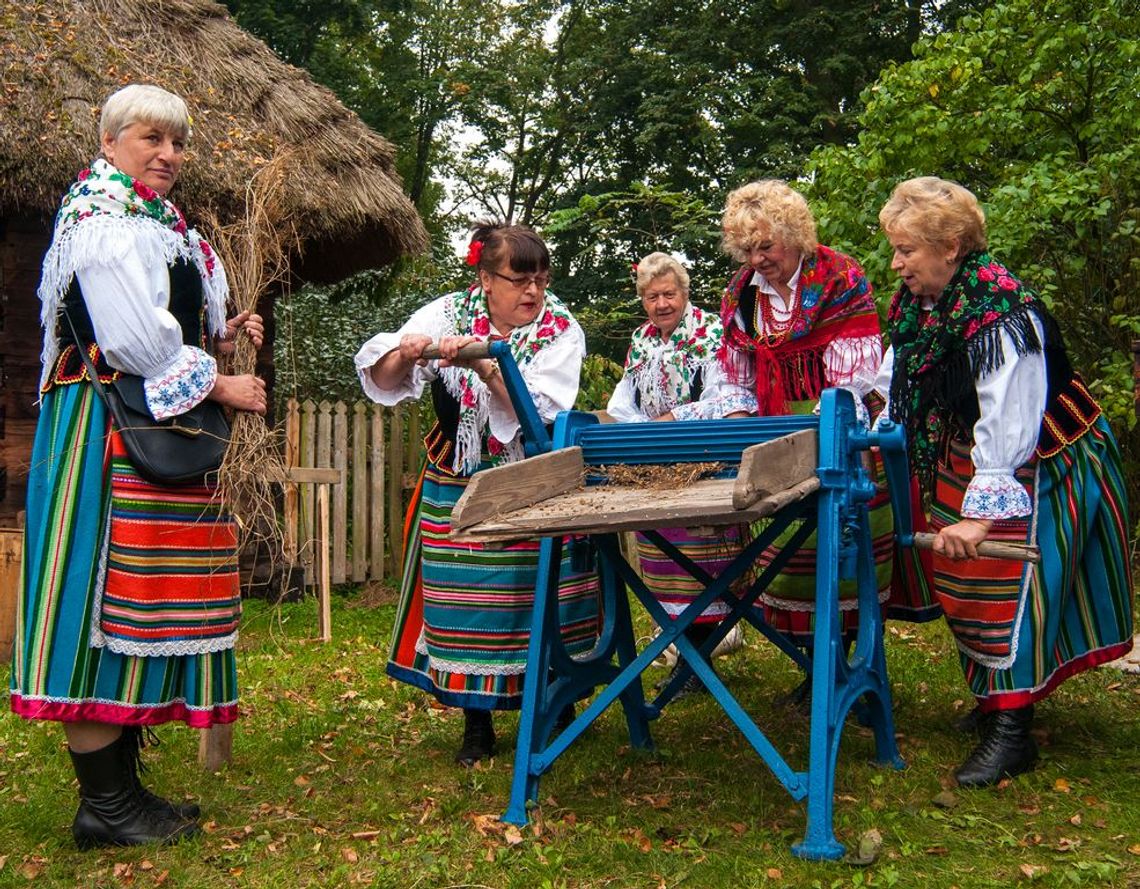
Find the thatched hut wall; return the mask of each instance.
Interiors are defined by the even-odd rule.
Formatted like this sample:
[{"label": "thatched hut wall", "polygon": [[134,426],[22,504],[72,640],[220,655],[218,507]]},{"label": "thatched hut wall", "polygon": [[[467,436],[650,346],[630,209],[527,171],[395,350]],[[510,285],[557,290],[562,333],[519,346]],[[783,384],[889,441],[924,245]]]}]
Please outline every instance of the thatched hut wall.
[{"label": "thatched hut wall", "polygon": [[[60,195],[97,150],[97,123],[101,102],[115,89],[128,82],[153,82],[185,97],[194,119],[188,159],[172,196],[194,224],[214,219],[225,226],[245,216],[248,186],[273,162],[287,169],[276,213],[289,234],[288,277],[290,283],[338,280],[358,270],[377,267],[427,247],[427,234],[395,171],[395,149],[305,73],[282,62],[266,46],[239,28],[221,5],[208,0],[21,0],[0,5],[0,381],[0,525],[23,505],[39,373],[38,276]],[[261,303],[272,327],[271,296]]]}]

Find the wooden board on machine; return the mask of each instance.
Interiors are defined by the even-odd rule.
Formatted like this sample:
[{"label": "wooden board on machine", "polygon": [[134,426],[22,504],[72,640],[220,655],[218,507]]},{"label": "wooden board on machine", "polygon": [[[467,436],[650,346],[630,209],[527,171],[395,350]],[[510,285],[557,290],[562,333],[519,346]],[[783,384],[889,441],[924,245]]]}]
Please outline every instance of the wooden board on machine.
[{"label": "wooden board on machine", "polygon": [[463,542],[502,542],[537,536],[553,536],[565,533],[603,533],[671,527],[716,527],[743,523],[770,516],[787,505],[810,495],[820,487],[815,473],[816,433],[808,430],[753,446],[743,452],[738,477],[703,479],[683,487],[663,490],[610,484],[582,487],[583,461],[581,448],[567,448],[476,474],[452,514],[452,539]]}]

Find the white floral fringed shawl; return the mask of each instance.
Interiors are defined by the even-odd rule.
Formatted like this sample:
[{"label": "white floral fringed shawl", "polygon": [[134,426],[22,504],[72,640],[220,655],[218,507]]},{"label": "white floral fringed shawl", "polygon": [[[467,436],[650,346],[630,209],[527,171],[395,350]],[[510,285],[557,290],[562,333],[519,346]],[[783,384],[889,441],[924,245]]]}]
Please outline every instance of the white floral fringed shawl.
[{"label": "white floral fringed shawl", "polygon": [[681,404],[685,404],[692,400],[692,385],[697,371],[715,360],[722,336],[721,320],[715,315],[704,312],[690,302],[676,328],[666,340],[662,340],[659,329],[651,322],[646,322],[633,333],[625,367],[625,373],[640,396],[640,408],[651,419],[666,413]]},{"label": "white floral fringed shawl", "polygon": [[168,266],[180,257],[194,264],[201,277],[207,304],[207,324],[210,335],[224,333],[228,285],[222,262],[204,238],[188,226],[177,206],[101,158],[80,173],[62,201],[56,219],[52,242],[46,255],[38,294],[41,301],[41,323],[44,329],[41,391],[46,383],[60,352],[56,328],[63,300],[77,270],[114,262],[122,253],[122,243],[125,238],[135,245],[147,265],[159,261]]},{"label": "white floral fringed shawl", "polygon": [[[466,473],[473,473],[481,461],[483,432],[487,428],[490,415],[489,390],[472,369],[453,366],[439,369],[440,378],[446,390],[459,404],[459,421],[456,436],[455,467]],[[534,322],[514,329],[507,339],[525,382],[528,376],[527,369],[541,350],[575,326],[571,313],[555,295],[547,291],[543,308]],[[471,335],[483,338],[491,338],[491,324],[484,291],[478,286],[452,295],[448,320],[455,335]],[[501,442],[488,434],[487,450],[495,462],[514,462],[523,458],[524,453],[520,435],[509,442]]]}]

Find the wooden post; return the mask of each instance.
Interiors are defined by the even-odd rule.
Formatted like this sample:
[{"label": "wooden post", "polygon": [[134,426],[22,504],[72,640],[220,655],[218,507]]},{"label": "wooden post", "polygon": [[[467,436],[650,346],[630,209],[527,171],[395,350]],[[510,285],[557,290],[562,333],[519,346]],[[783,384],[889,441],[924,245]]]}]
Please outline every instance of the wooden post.
[{"label": "wooden post", "polygon": [[369,531],[367,471],[368,453],[366,434],[366,405],[359,401],[353,404],[351,453],[352,459],[352,545],[351,578],[354,583],[360,583],[367,579],[367,544],[369,537]]},{"label": "wooden post", "polygon": [[212,773],[218,771],[232,760],[232,748],[234,728],[234,723],[216,725],[201,731],[199,745],[198,760],[205,770]]},{"label": "wooden post", "polygon": [[[373,404],[370,417],[371,471],[368,502],[371,508],[371,540],[370,545],[371,575],[374,580],[383,580],[385,575],[385,547],[384,538],[386,525],[385,518],[385,452],[384,429],[384,410],[380,404]],[[400,532],[393,528],[393,538]]]},{"label": "wooden post", "polygon": [[419,461],[422,439],[420,432],[420,405],[417,401],[408,404],[409,415],[408,420],[408,429],[405,472],[406,476],[404,483],[405,488],[414,487],[416,475],[419,469]]},{"label": "wooden post", "polygon": [[20,582],[23,547],[23,530],[16,528],[2,528],[0,532],[0,660],[6,661],[10,658],[14,641],[16,622],[17,600],[21,593]]},{"label": "wooden post", "polygon": [[[316,443],[315,460],[313,466],[319,468],[331,468],[332,442],[331,405],[327,400],[322,400],[317,406],[316,431]],[[320,568],[318,561],[319,555],[315,549],[313,555],[313,565],[314,571],[312,583],[319,584],[320,578]],[[319,506],[314,502],[314,533],[312,539],[318,542]]]},{"label": "wooden post", "polygon": [[391,575],[398,583],[401,577],[403,555],[403,545],[402,534],[395,529],[400,527],[404,512],[403,505],[403,471],[404,461],[403,416],[401,408],[396,408],[391,413],[390,439],[388,461],[388,505],[387,509],[388,521],[392,531],[389,538],[389,552],[390,556],[389,569]]},{"label": "wooden post", "polygon": [[339,400],[334,407],[332,420],[333,428],[331,465],[341,472],[341,481],[334,486],[332,493],[332,525],[331,578],[334,583],[344,583],[347,578],[347,485],[344,481],[346,477],[348,439],[347,410],[345,403]]},{"label": "wooden post", "polygon": [[[314,537],[315,514],[314,505],[314,492],[309,486],[300,488],[300,500],[301,504],[298,541],[300,558],[305,570],[305,585],[314,584],[313,557],[312,541]],[[299,467],[312,467],[316,465],[316,405],[311,400],[306,400],[301,406],[302,420],[301,428],[302,432]]]},{"label": "wooden post", "polygon": [[[284,556],[291,565],[297,561],[298,540],[298,514],[299,498],[296,486],[286,485],[284,491],[284,518],[283,541]],[[287,469],[299,465],[300,423],[299,404],[296,399],[288,399],[286,410],[285,441],[285,465]]]},{"label": "wooden post", "polygon": [[318,628],[321,641],[328,642],[332,639],[331,620],[331,594],[329,538],[329,485],[320,483],[317,487],[319,554],[319,576],[318,591],[319,603]]},{"label": "wooden post", "polygon": [[316,468],[299,467],[288,470],[287,480],[295,484],[316,486],[317,520],[317,536],[315,550],[315,572],[318,591],[318,627],[322,641],[331,641],[331,608],[329,492],[330,485],[343,483],[343,471],[332,467]]}]

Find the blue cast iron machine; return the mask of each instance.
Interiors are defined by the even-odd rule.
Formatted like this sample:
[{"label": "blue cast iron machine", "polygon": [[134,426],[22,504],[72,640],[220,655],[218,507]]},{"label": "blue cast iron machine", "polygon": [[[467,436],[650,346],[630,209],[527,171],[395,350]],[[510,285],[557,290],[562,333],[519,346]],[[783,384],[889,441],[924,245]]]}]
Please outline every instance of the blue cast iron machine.
[{"label": "blue cast iron machine", "polygon": [[[905,766],[896,746],[867,506],[877,489],[864,466],[865,452],[878,447],[892,494],[896,535],[901,545],[912,545],[908,471],[902,429],[888,421],[872,432],[858,422],[852,394],[839,388],[824,391],[818,416],[790,416],[629,424],[602,424],[594,413],[561,412],[548,435],[505,341],[464,350],[464,356],[489,355],[497,360],[523,432],[528,460],[478,473],[453,513],[453,536],[486,543],[539,536],[542,540],[511,795],[504,821],[522,826],[538,796],[540,778],[612,703],[621,701],[632,747],[652,748],[650,725],[693,671],[794,801],[806,800],[807,829],[792,853],[807,859],[837,859],[845,852],[832,831],[836,764],[846,716],[851,708],[874,733],[876,762],[896,768]],[[591,488],[545,496],[540,489],[527,499],[526,484],[543,473],[526,469],[532,458],[580,457],[587,479],[592,469],[620,464],[718,463],[727,467],[726,491],[748,448],[803,432],[815,434],[815,472],[743,511],[725,495],[720,506],[688,519],[679,515],[651,520],[652,527],[638,527],[637,511],[615,526],[602,500],[590,504]],[[747,621],[811,676],[809,754],[805,770],[791,765],[735,699],[705,658],[741,619]],[[595,553],[604,620],[597,646],[586,656],[569,657],[563,646],[558,621],[558,569],[565,535],[587,535]],[[813,531],[818,532],[814,640],[810,656],[765,622],[756,599]],[[678,616],[667,615],[619,547],[619,530],[641,530],[659,548],[705,586],[703,592]],[[666,527],[722,527],[749,523],[759,514],[769,521],[716,578],[708,575],[655,530]],[[460,524],[465,507],[477,507],[481,495],[474,480],[511,471],[511,513],[504,515],[501,504],[481,520]],[[652,700],[646,700],[639,676],[672,644],[684,662],[673,678]],[[845,579],[857,582],[858,631],[849,655],[845,652],[838,607],[838,584]],[[683,632],[718,598],[730,611],[698,650]],[[636,649],[627,588],[662,629],[640,652]],[[751,583],[741,584],[766,548],[797,521],[796,531]],[[597,689],[570,725],[551,739],[559,713]],[[575,500],[554,519],[559,501]]]}]

